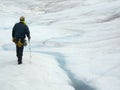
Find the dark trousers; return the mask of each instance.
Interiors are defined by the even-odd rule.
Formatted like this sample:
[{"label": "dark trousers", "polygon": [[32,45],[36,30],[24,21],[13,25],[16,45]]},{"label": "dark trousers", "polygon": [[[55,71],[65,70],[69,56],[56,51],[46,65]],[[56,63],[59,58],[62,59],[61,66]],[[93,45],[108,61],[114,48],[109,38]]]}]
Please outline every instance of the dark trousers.
[{"label": "dark trousers", "polygon": [[[22,64],[22,58],[23,54],[24,46],[18,47],[16,44],[16,55],[18,59],[18,64]],[[19,40],[21,40],[21,43],[24,43],[24,40],[26,39],[17,37],[15,42],[18,43]]]},{"label": "dark trousers", "polygon": [[22,64],[22,59],[24,46],[20,47],[16,46],[16,54],[18,55],[16,55],[18,58],[18,64]]}]

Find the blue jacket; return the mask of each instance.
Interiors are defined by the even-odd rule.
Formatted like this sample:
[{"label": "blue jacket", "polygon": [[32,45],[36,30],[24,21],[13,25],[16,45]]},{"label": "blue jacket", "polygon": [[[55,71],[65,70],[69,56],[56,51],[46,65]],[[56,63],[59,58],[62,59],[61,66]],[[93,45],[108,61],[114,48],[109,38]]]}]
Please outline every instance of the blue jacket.
[{"label": "blue jacket", "polygon": [[13,28],[12,33],[12,37],[15,38],[26,38],[26,35],[30,40],[30,32],[28,26],[23,23],[24,22],[18,22],[20,23],[16,23]]}]

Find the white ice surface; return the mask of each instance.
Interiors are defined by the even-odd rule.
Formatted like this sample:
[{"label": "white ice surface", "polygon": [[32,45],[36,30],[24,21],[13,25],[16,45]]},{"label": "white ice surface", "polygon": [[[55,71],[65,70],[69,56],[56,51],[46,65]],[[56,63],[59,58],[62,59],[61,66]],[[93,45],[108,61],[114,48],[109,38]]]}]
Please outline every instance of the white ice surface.
[{"label": "white ice surface", "polygon": [[[0,86],[0,90],[120,90],[120,8],[120,0],[48,0],[4,0],[0,0],[0,21],[1,19],[0,26]],[[25,48],[24,52],[23,63],[22,65],[17,65],[17,59],[15,55],[15,46],[12,42],[12,36],[11,38],[12,29],[13,25],[18,22],[21,15],[23,15],[26,17],[26,21],[30,29],[31,33],[31,42],[32,58],[30,58],[29,45]]]}]

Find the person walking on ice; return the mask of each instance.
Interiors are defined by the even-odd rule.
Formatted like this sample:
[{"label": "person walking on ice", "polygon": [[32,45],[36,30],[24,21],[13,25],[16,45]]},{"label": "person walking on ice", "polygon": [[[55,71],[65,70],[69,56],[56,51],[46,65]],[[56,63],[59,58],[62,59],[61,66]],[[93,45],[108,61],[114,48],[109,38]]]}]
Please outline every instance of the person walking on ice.
[{"label": "person walking on ice", "polygon": [[12,33],[12,40],[16,45],[16,55],[18,59],[18,64],[22,64],[22,60],[23,52],[26,41],[25,42],[26,35],[28,39],[30,42],[31,37],[30,36],[30,32],[28,27],[25,22],[25,17],[23,16],[20,17],[20,22],[16,23],[13,28]]}]

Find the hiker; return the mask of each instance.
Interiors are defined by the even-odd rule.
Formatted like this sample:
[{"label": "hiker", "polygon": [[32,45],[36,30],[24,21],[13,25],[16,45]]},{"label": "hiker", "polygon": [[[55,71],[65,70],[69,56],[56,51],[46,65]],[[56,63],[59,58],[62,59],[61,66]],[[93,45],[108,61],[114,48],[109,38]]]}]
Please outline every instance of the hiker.
[{"label": "hiker", "polygon": [[16,45],[16,55],[18,59],[18,64],[22,64],[22,62],[23,50],[26,43],[26,39],[25,41],[26,35],[29,41],[30,41],[31,36],[30,38],[30,32],[28,27],[25,22],[25,17],[23,16],[20,17],[20,22],[16,23],[13,28],[12,33],[12,40]]}]

